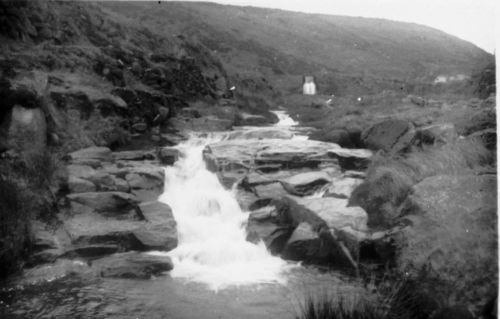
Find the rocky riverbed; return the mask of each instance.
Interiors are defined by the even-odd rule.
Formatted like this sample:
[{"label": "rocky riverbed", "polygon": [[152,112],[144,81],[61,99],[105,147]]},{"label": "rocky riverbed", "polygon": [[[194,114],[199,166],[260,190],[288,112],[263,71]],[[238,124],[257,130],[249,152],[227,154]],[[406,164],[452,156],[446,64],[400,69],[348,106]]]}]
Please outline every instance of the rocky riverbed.
[{"label": "rocky riverbed", "polygon": [[[198,255],[193,258],[205,267],[190,276],[170,277],[169,272],[177,267],[187,267],[182,258],[192,259],[192,251],[180,259],[177,247],[180,240],[181,249],[188,235],[184,230],[178,231],[175,216],[182,220],[181,211],[173,211],[166,203],[177,200],[169,190],[180,186],[167,169],[167,182],[164,165],[181,165],[176,171],[182,175],[191,173],[179,163],[186,162],[188,147],[169,147],[148,151],[133,151],[113,152],[104,147],[90,147],[66,155],[68,192],[59,204],[64,208],[59,215],[60,222],[55,228],[38,222],[34,227],[36,250],[30,261],[32,268],[27,269],[23,276],[14,279],[2,293],[6,314],[22,316],[32,314],[27,304],[38,303],[42,315],[53,316],[58,311],[69,313],[80,307],[83,312],[90,311],[97,317],[122,317],[124,307],[105,299],[118,286],[131,285],[127,280],[148,280],[134,283],[151,295],[163,285],[174,294],[183,293],[182,299],[201,298],[219,308],[226,288],[253,301],[254,289],[261,290],[267,295],[278,289],[290,306],[287,311],[276,309],[278,318],[286,318],[285,314],[299,306],[289,294],[303,293],[290,288],[303,281],[311,283],[304,289],[314,291],[321,286],[321,277],[338,282],[338,288],[347,291],[362,289],[357,282],[337,273],[322,275],[314,270],[298,266],[297,261],[357,270],[361,243],[372,241],[372,235],[366,227],[367,215],[360,207],[349,207],[347,198],[363,177],[362,171],[371,155],[371,151],[342,149],[336,144],[310,141],[291,125],[269,127],[240,127],[228,132],[212,133],[192,133],[194,139],[210,141],[198,144],[202,173],[212,177],[227,199],[192,198],[201,194],[193,189],[190,201],[203,206],[207,223],[227,200],[233,201],[236,208],[228,209],[226,218],[240,220],[229,229],[215,229],[208,223],[204,228],[214,233],[208,233],[207,241],[216,238],[217,231],[240,234],[243,242],[234,247],[238,257],[227,249],[228,242],[218,242],[222,247],[204,246],[203,258],[224,258],[222,269],[239,275],[221,285],[216,285],[222,278],[203,279],[203,273],[221,266],[207,262]],[[159,313],[144,312],[136,303],[143,299],[134,294],[125,293],[121,298],[135,304],[134,313],[155,317],[166,311],[176,311],[180,307],[171,303],[158,309]],[[255,318],[277,305],[268,302],[245,314],[245,304],[239,310],[244,317]],[[266,267],[268,257],[275,270],[265,274],[265,269],[252,274],[248,264],[251,260],[254,269]],[[210,292],[210,287],[223,287],[221,293],[215,296]],[[214,313],[229,318],[231,312],[214,309]],[[243,263],[234,262],[233,258],[251,258]],[[53,309],[48,308],[55,299],[61,303]],[[290,261],[286,263],[270,255],[277,255]],[[75,297],[62,298],[64,290]],[[34,300],[37,291],[48,289]],[[204,193],[210,192],[203,185],[199,185]],[[160,302],[159,298],[151,298],[150,303]],[[102,287],[99,292],[91,291],[98,286]],[[346,171],[345,167],[359,169]],[[262,251],[256,255],[254,249]]]}]

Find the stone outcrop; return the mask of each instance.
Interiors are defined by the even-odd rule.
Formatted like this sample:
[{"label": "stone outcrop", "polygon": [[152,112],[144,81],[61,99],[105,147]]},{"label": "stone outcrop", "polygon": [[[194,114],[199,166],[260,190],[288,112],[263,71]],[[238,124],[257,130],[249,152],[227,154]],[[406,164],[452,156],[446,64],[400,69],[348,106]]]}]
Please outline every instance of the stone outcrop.
[{"label": "stone outcrop", "polygon": [[228,139],[209,145],[204,151],[204,158],[208,169],[216,173],[225,186],[229,188],[236,182],[238,202],[245,209],[250,210],[247,226],[247,240],[257,243],[262,240],[270,252],[288,259],[304,261],[310,263],[335,265],[339,267],[358,268],[355,257],[366,242],[371,242],[372,238],[367,229],[367,213],[360,207],[348,206],[348,197],[355,186],[363,181],[358,178],[363,175],[346,169],[364,169],[373,153],[366,150],[344,149],[336,144],[309,140],[293,139],[289,130],[284,130],[277,128],[253,128],[228,134]]},{"label": "stone outcrop", "polygon": [[95,259],[101,275],[107,277],[146,278],[171,269],[172,265],[168,258],[141,255],[136,253],[112,255],[129,251],[170,251],[178,245],[176,224],[169,206],[156,200],[163,190],[164,172],[156,160],[155,151],[140,151],[112,152],[106,147],[92,147],[72,152],[67,156],[68,188],[70,193],[66,195],[66,213],[59,216],[63,226],[54,231],[49,232],[41,227],[36,228],[37,253],[32,258],[31,264],[50,262],[60,258],[72,258]]},{"label": "stone outcrop", "polygon": [[413,125],[407,121],[394,119],[389,119],[376,123],[362,132],[361,139],[364,144],[368,149],[375,150],[383,150],[387,152],[397,152],[405,150],[410,144],[415,134],[415,130]]}]

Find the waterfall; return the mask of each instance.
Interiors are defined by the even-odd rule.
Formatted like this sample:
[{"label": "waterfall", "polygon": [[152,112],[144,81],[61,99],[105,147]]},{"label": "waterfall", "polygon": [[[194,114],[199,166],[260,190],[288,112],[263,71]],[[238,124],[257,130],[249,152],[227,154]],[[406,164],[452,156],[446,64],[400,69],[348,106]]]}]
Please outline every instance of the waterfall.
[{"label": "waterfall", "polygon": [[177,248],[166,254],[173,259],[174,269],[169,273],[174,277],[207,284],[210,288],[215,290],[233,286],[274,282],[285,283],[284,271],[289,267],[286,262],[279,258],[271,256],[263,243],[255,245],[247,241],[244,226],[249,214],[242,211],[239,206],[233,193],[222,186],[215,174],[207,170],[202,157],[202,152],[205,146],[222,139],[224,133],[216,133],[207,137],[192,136],[188,141],[177,146],[183,155],[174,165],[165,169],[165,188],[160,200],[170,205],[178,225],[179,243]]},{"label": "waterfall", "polygon": [[299,123],[291,118],[285,111],[280,111],[276,110],[278,111],[273,111],[271,112],[278,116],[279,122],[275,124],[275,126],[282,127],[288,127],[298,125]]}]

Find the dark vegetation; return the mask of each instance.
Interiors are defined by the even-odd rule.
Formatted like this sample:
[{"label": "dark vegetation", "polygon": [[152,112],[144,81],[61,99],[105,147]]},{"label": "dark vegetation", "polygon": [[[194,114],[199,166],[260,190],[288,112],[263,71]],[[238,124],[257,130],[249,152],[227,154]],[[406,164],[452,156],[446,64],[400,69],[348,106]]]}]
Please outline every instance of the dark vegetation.
[{"label": "dark vegetation", "polygon": [[2,260],[0,267],[1,278],[19,269],[24,260],[28,257],[31,250],[30,225],[31,220],[43,220],[49,223],[54,223],[57,210],[55,203],[56,195],[53,191],[63,179],[62,165],[47,151],[41,154],[33,153],[24,154],[17,158],[3,158],[0,162],[0,253]]}]

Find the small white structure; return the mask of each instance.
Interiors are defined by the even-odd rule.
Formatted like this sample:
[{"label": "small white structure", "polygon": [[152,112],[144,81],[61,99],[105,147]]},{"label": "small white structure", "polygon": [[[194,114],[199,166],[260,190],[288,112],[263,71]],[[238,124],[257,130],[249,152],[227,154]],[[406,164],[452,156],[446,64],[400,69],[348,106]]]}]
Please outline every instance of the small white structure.
[{"label": "small white structure", "polygon": [[306,95],[316,95],[316,85],[314,82],[314,77],[312,76],[305,76],[304,79],[303,90],[303,94]]}]

